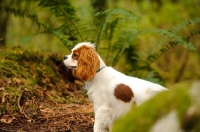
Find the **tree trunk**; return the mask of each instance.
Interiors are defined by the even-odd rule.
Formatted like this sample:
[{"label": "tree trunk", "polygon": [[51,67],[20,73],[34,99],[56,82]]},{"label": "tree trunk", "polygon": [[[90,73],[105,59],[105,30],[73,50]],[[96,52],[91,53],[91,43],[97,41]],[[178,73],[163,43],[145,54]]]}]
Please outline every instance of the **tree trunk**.
[{"label": "tree trunk", "polygon": [[[0,48],[3,47],[7,46],[6,45],[6,31],[8,19],[8,14],[7,13],[3,11],[4,12],[0,12]],[[4,3],[3,2],[3,0],[0,0],[0,4]]]}]

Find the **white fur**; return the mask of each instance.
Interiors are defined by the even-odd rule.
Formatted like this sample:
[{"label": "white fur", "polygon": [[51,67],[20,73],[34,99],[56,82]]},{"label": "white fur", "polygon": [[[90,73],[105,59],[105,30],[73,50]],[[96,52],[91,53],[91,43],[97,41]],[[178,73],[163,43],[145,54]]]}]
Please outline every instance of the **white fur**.
[{"label": "white fur", "polygon": [[[95,117],[94,132],[102,132],[106,131],[105,128],[111,128],[113,121],[119,117],[123,115],[128,111],[129,111],[132,106],[133,102],[139,105],[157,93],[161,91],[166,90],[167,89],[157,84],[146,81],[138,78],[127,76],[126,75],[122,73],[117,71],[111,67],[107,67],[99,55],[100,64],[100,68],[101,70],[94,75],[94,76],[90,81],[84,82],[84,88],[88,91],[87,93],[93,105],[95,114]],[[119,84],[124,84],[130,87],[134,94],[134,98],[132,98],[130,102],[124,102],[121,100],[117,99],[114,95],[114,91],[116,87]],[[74,61],[69,54],[68,59],[64,60],[64,64],[67,66],[76,66],[78,61]],[[91,43],[85,42],[81,43],[80,43],[73,48],[72,51],[75,49],[84,45],[95,47]]]}]

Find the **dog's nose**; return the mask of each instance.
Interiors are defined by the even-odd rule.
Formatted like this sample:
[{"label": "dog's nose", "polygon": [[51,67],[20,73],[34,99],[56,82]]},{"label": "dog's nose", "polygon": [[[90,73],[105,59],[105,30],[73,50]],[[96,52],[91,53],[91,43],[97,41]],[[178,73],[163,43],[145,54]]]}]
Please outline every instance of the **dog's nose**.
[{"label": "dog's nose", "polygon": [[64,60],[68,58],[67,56],[64,56]]}]

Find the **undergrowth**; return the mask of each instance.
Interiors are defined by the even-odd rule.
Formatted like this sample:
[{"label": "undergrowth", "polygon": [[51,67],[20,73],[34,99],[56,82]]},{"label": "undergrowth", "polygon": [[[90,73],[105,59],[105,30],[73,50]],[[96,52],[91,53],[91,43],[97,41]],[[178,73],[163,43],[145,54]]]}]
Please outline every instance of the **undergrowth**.
[{"label": "undergrowth", "polygon": [[[196,48],[192,42],[191,43],[191,38],[200,34],[200,30],[197,28],[190,28],[190,26],[198,27],[200,21],[199,17],[188,20],[184,20],[181,24],[174,25],[171,29],[158,29],[154,28],[146,29],[140,29],[139,23],[141,15],[139,16],[130,11],[122,9],[110,9],[102,11],[96,13],[94,10],[81,12],[82,14],[80,16],[80,11],[71,4],[69,0],[34,0],[37,4],[39,8],[44,9],[45,14],[49,14],[55,18],[49,20],[51,21],[44,22],[44,20],[38,18],[37,14],[34,14],[30,11],[26,11],[10,6],[0,5],[0,10],[9,13],[13,14],[17,17],[25,17],[31,19],[31,21],[37,24],[39,28],[37,32],[31,36],[27,36],[20,41],[23,43],[27,42],[37,35],[44,34],[50,34],[56,36],[66,47],[70,51],[71,48],[79,42],[86,41],[90,41],[96,43],[96,48],[99,53],[108,66],[109,64],[117,69],[123,67],[125,73],[139,77],[144,79],[163,84],[162,75],[151,65],[161,57],[167,52],[172,49],[178,46],[183,47],[188,50],[195,50]],[[147,49],[143,49],[140,43],[139,37],[148,33],[152,33],[157,40],[152,44],[153,46]],[[124,62],[128,65],[122,66]],[[183,31],[187,29],[186,33]],[[100,17],[102,19],[97,19]],[[151,44],[147,44],[148,46]]]},{"label": "undergrowth", "polygon": [[38,52],[23,51],[20,47],[15,47],[11,49],[5,49],[0,51],[0,95],[1,99],[0,112],[0,116],[8,114],[11,114],[20,112],[24,117],[30,118],[34,118],[40,114],[39,107],[39,102],[46,101],[60,102],[67,103],[71,101],[76,103],[76,100],[69,96],[69,91],[70,89],[66,82],[63,78],[61,72],[65,73],[65,69],[62,70],[60,67],[62,64],[61,56],[58,54],[51,54],[45,55]]}]

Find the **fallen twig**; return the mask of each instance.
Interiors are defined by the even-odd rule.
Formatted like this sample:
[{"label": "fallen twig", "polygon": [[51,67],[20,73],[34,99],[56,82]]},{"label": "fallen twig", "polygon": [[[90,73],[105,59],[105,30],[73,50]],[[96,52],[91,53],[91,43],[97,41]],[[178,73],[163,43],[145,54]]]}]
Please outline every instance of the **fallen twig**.
[{"label": "fallen twig", "polygon": [[18,106],[20,113],[24,115],[28,120],[33,120],[31,121],[35,122],[33,119],[28,116],[27,115],[24,111],[20,104],[21,99],[24,92],[25,91],[22,91],[18,98]]}]

